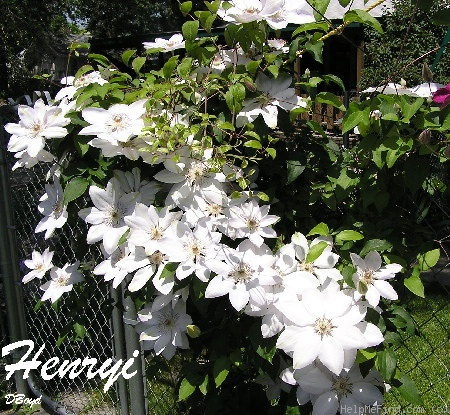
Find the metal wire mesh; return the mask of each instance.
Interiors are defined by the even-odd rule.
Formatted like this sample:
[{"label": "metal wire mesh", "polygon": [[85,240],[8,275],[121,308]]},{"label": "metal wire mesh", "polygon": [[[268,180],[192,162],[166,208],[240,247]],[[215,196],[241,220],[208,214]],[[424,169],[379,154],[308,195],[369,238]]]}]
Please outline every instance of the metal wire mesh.
[{"label": "metal wire mesh", "polygon": [[[59,335],[70,321],[64,315],[65,306],[63,297],[57,311],[47,304],[43,304],[36,310],[35,305],[43,294],[40,289],[41,281],[32,282],[24,286],[27,330],[29,336],[37,344],[46,346],[42,357],[44,361],[54,356],[72,361],[77,358],[96,357],[100,363],[113,356],[112,341],[112,334],[108,318],[103,313],[103,308],[109,300],[108,287],[99,280],[94,285],[95,289],[82,312],[82,318],[90,322],[87,328],[87,336],[81,341],[66,341],[58,342]],[[57,231],[56,237],[46,240],[40,235],[33,232],[39,218],[39,213],[36,208],[36,202],[43,193],[44,185],[43,178],[45,173],[43,166],[37,166],[24,176],[21,171],[12,175],[13,204],[16,218],[16,231],[19,244],[18,249],[20,258],[28,258],[33,250],[41,252],[48,246],[54,253],[54,263],[61,266],[66,263],[72,263],[77,259],[86,262],[99,257],[101,253],[94,247],[82,258],[78,258],[75,253],[77,242],[81,241],[85,234],[84,223],[78,220],[75,225],[66,224],[63,230]],[[108,415],[117,413],[113,407],[117,399],[114,393],[103,394],[102,385],[98,380],[87,381],[85,377],[80,376],[74,380],[56,377],[52,380],[40,383],[41,390],[66,407],[66,409],[77,414],[90,413],[95,409],[95,413]]]}]

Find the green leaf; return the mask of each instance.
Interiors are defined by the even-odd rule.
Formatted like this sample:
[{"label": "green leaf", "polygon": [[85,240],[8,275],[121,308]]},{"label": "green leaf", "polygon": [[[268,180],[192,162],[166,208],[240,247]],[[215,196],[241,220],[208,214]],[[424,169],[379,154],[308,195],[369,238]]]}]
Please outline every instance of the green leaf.
[{"label": "green leaf", "polygon": [[78,340],[82,340],[86,335],[86,327],[78,323],[75,323],[73,326],[74,331],[76,335],[76,339]]},{"label": "green leaf", "polygon": [[183,378],[183,379],[180,385],[178,397],[178,401],[183,401],[193,394],[196,388],[196,386],[191,384],[188,380],[187,378]]},{"label": "green leaf", "polygon": [[328,83],[332,82],[339,86],[341,89],[345,91],[345,86],[342,80],[337,76],[329,74],[325,75],[323,75],[323,79]]},{"label": "green leaf", "polygon": [[276,346],[264,345],[259,345],[256,351],[259,356],[266,360],[270,363],[272,363],[272,360],[276,352]]},{"label": "green leaf", "polygon": [[377,239],[371,239],[366,242],[363,248],[360,253],[361,256],[364,256],[368,253],[372,251],[382,252],[384,251],[388,251],[392,249],[392,245],[389,241],[385,240]]},{"label": "green leaf", "polygon": [[110,62],[105,56],[98,54],[89,54],[88,57],[92,60],[100,64],[105,67],[106,67],[110,66]]},{"label": "green leaf", "polygon": [[126,50],[122,55],[122,60],[125,65],[128,65],[131,58],[136,52],[136,50]]},{"label": "green leaf", "polygon": [[213,374],[216,387],[219,387],[225,380],[228,375],[230,366],[230,361],[227,356],[222,356],[217,359],[214,363],[213,370]]},{"label": "green leaf", "polygon": [[346,230],[339,232],[336,236],[336,242],[338,243],[344,241],[355,241],[363,239],[364,237],[362,234],[356,231],[352,230]]},{"label": "green leaf", "polygon": [[437,25],[439,25],[450,26],[450,8],[445,8],[447,9],[440,10],[434,14],[431,18],[432,22]]},{"label": "green leaf", "polygon": [[306,257],[306,261],[307,263],[311,263],[315,261],[323,252],[329,245],[327,242],[323,241],[320,242],[311,246]]},{"label": "green leaf", "polygon": [[429,251],[424,254],[419,254],[418,256],[419,266],[421,271],[426,271],[435,266],[437,263],[440,257],[440,252],[439,248]]},{"label": "green leaf", "polygon": [[199,385],[199,389],[202,394],[205,395],[207,394],[207,389],[209,381],[209,376],[210,375],[206,374],[202,383]]},{"label": "green leaf", "polygon": [[325,22],[313,22],[309,23],[306,23],[301,25],[292,33],[292,37],[294,37],[298,34],[309,31],[317,30],[318,31],[326,32],[329,28],[329,23]]},{"label": "green leaf", "polygon": [[394,373],[397,366],[397,359],[395,354],[391,349],[387,349],[377,353],[376,361],[375,362],[375,366],[380,373],[383,377],[387,381],[391,379]]},{"label": "green leaf", "polygon": [[324,42],[320,41],[309,41],[305,44],[304,49],[310,52],[313,56],[316,61],[320,63],[323,63],[322,55]]},{"label": "green leaf", "polygon": [[317,224],[306,236],[318,235],[325,236],[330,234],[329,226],[322,222],[322,223]]},{"label": "green leaf", "polygon": [[279,67],[275,65],[269,65],[267,68],[268,71],[272,74],[274,78],[277,78],[279,73]]},{"label": "green leaf", "polygon": [[380,33],[384,33],[382,27],[379,21],[367,12],[362,10],[351,10],[346,12],[343,19],[346,24],[354,22],[365,24],[373,28]]},{"label": "green leaf", "polygon": [[270,148],[266,148],[266,152],[270,155],[272,159],[275,159],[276,157],[276,150],[274,148],[268,147]]},{"label": "green leaf", "polygon": [[339,4],[343,7],[347,7],[350,3],[353,0],[339,0]]},{"label": "green leaf", "polygon": [[178,57],[176,56],[172,56],[164,65],[162,69],[162,72],[165,79],[169,79],[173,74],[176,67],[177,67],[178,61]]},{"label": "green leaf", "polygon": [[403,398],[412,404],[417,405],[422,405],[423,402],[418,389],[414,382],[407,375],[397,371],[395,378],[401,382],[401,385],[398,389]]},{"label": "green leaf", "polygon": [[184,37],[187,41],[194,41],[197,36],[199,27],[199,21],[197,20],[193,20],[195,21],[191,21],[185,22],[182,26],[182,33]]},{"label": "green leaf", "polygon": [[404,280],[404,284],[411,292],[420,297],[425,298],[424,290],[424,286],[420,278],[420,273],[416,273],[412,272],[414,273],[409,277]]},{"label": "green leaf", "polygon": [[138,57],[132,60],[132,66],[133,70],[137,73],[140,73],[141,68],[142,68],[146,61],[146,58],[144,57]]},{"label": "green leaf", "polygon": [[66,185],[64,189],[63,203],[66,205],[74,200],[75,200],[84,194],[89,185],[89,181],[87,179],[80,177],[75,177],[69,181]]},{"label": "green leaf", "polygon": [[325,13],[328,8],[329,4],[331,0],[310,0],[310,2],[314,7],[314,15],[317,21],[323,19]]},{"label": "green leaf", "polygon": [[180,7],[180,11],[181,11],[183,15],[187,15],[192,9],[193,3],[192,5],[192,1],[186,1],[182,3],[181,3],[179,7]]},{"label": "green leaf", "polygon": [[306,167],[299,162],[301,161],[295,160],[288,160],[286,161],[287,165],[287,183],[285,184],[289,184],[293,182],[302,174]]},{"label": "green leaf", "polygon": [[326,104],[331,105],[343,111],[345,111],[345,107],[342,101],[341,101],[339,97],[332,93],[328,92],[320,92],[315,98],[317,102]]},{"label": "green leaf", "polygon": [[234,113],[239,112],[242,107],[242,103],[245,98],[246,91],[244,85],[238,83],[230,86],[229,90],[226,92],[225,96],[226,102],[230,110]]},{"label": "green leaf", "polygon": [[247,147],[257,149],[261,149],[262,147],[262,146],[260,142],[256,140],[249,140],[244,143],[244,146]]},{"label": "green leaf", "polygon": [[354,105],[350,105],[350,111],[348,111],[344,117],[342,125],[342,133],[346,133],[357,126],[361,123],[368,124],[370,119],[370,110],[371,109],[367,108],[363,110],[356,109],[356,111],[352,111]]},{"label": "green leaf", "polygon": [[177,69],[178,74],[183,78],[185,78],[190,74],[192,67],[193,59],[189,57],[188,58],[184,58],[178,66]]},{"label": "green leaf", "polygon": [[95,69],[90,65],[85,65],[78,69],[78,70],[75,75],[75,79],[77,79],[81,76],[88,72],[92,71]]},{"label": "green leaf", "polygon": [[372,351],[364,349],[359,349],[361,350],[358,350],[356,358],[355,363],[362,363],[370,360],[374,358],[377,354],[375,351]]}]

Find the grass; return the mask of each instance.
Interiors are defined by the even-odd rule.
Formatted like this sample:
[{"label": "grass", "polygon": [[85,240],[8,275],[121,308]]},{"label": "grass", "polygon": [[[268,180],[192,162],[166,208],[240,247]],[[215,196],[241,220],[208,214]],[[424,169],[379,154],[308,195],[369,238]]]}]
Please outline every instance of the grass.
[{"label": "grass", "polygon": [[439,286],[430,287],[425,299],[415,297],[407,301],[407,308],[420,329],[418,335],[412,336],[404,336],[402,343],[396,350],[399,369],[408,375],[416,384],[423,402],[422,407],[410,408],[414,405],[408,404],[396,390],[386,395],[385,406],[393,408],[400,406],[405,409],[403,413],[409,413],[407,408],[415,413],[431,414],[436,413],[450,413],[450,385],[449,381],[450,371],[450,349],[449,345],[450,323],[450,308],[448,294]]}]

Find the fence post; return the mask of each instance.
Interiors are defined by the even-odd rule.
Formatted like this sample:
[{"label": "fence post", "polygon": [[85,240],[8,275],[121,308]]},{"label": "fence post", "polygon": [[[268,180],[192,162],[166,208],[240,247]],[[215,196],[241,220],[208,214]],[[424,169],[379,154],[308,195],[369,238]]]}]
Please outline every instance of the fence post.
[{"label": "fence post", "polygon": [[[133,365],[130,371],[136,371],[137,373],[128,381],[130,401],[130,411],[132,415],[145,415],[147,412],[147,406],[145,376],[145,360],[141,348],[137,333],[133,325],[129,324],[124,324],[126,350],[127,358],[132,358],[135,350],[140,351],[139,359]],[[128,321],[136,321],[137,315],[135,305],[132,299],[124,296],[123,300],[124,312],[124,318]]]},{"label": "fence post", "polygon": [[[13,218],[8,177],[8,168],[6,156],[6,138],[4,132],[2,119],[0,117],[0,258],[3,275],[3,281],[6,303],[8,324],[10,339],[14,342],[26,339],[26,330],[22,291],[21,289],[17,253],[15,249],[16,244],[15,237],[15,229],[13,225]],[[23,371],[15,371],[15,382],[18,393],[27,394],[28,390],[28,386],[26,381],[23,377]],[[13,363],[18,362],[22,356],[21,352],[15,351],[12,355]]]},{"label": "fence post", "polygon": [[[127,360],[126,351],[126,346],[124,334],[124,325],[122,315],[122,307],[121,297],[116,289],[111,288],[111,297],[115,303],[113,308],[111,323],[112,321],[112,329],[114,345],[114,355],[117,360]],[[121,415],[129,415],[129,402],[126,381],[121,375],[118,379],[117,384]]]}]

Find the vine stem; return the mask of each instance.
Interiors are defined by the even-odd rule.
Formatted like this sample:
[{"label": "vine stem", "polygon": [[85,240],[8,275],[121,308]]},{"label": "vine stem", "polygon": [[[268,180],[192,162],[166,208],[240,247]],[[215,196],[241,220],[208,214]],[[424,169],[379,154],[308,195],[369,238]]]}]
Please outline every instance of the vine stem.
[{"label": "vine stem", "polygon": [[[318,39],[318,41],[323,41],[335,35],[339,35],[351,22],[344,22],[344,23],[340,25],[331,31],[327,33]],[[387,0],[377,0],[375,3],[363,10],[366,12],[368,12],[372,10],[386,1]],[[303,49],[299,51],[297,51],[296,56],[299,57],[303,55],[306,51],[307,50]]]}]

